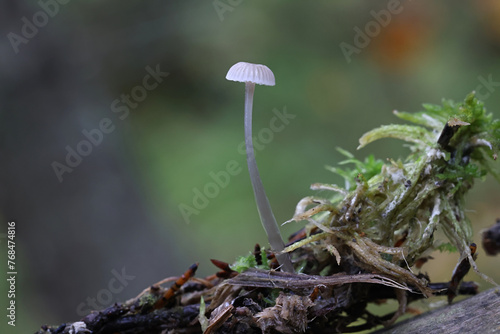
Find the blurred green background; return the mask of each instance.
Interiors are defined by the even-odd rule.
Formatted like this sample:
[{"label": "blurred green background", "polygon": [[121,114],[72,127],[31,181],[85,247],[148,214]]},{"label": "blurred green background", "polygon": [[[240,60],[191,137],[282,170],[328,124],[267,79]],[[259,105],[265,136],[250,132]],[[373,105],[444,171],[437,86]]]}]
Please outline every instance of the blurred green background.
[{"label": "blurred green background", "polygon": [[[92,302],[102,307],[134,297],[145,287],[168,276],[180,275],[192,262],[200,262],[199,277],[214,273],[210,258],[231,262],[236,256],[249,252],[255,243],[268,244],[257,213],[243,153],[238,147],[243,140],[243,111],[244,85],[225,80],[226,71],[236,62],[243,61],[266,64],[276,76],[276,87],[256,86],[254,105],[254,132],[263,147],[257,153],[258,165],[278,222],[290,219],[299,200],[312,194],[308,186],[314,182],[339,183],[343,181],[323,168],[343,159],[334,148],[342,147],[362,158],[371,152],[381,159],[404,157],[408,151],[397,140],[383,140],[356,152],[358,137],[378,125],[397,122],[391,110],[418,111],[422,103],[440,103],[443,97],[461,101],[471,90],[478,90],[487,108],[499,118],[500,90],[500,5],[494,0],[468,2],[444,1],[352,1],[280,2],[234,0],[200,1],[97,2],[0,1],[0,20],[4,37],[0,42],[0,106],[2,189],[1,221],[17,221],[17,327],[13,328],[0,321],[0,331],[34,332],[39,326],[77,320],[90,310]],[[475,242],[480,243],[479,231],[499,217],[499,185],[491,177],[472,191],[468,205],[475,232]],[[70,173],[63,173],[61,183],[53,169],[54,161],[65,164],[68,146],[74,150],[85,137],[81,131],[96,129],[106,117],[115,126]],[[242,170],[186,220],[181,211],[182,205],[194,207],[195,194],[214,181],[211,175],[225,170],[229,161],[235,161]],[[424,267],[434,281],[448,281],[457,259],[457,254],[438,254],[435,260]],[[260,130],[268,128],[276,110],[295,116],[271,137],[258,136]],[[481,249],[478,262],[482,271],[500,281],[497,258],[487,257]],[[141,91],[148,67],[168,73],[154,89]],[[125,114],[122,94],[141,97],[128,105],[129,113]],[[6,226],[0,232],[1,255],[6,253]],[[294,222],[282,228],[285,236],[302,227]],[[7,304],[5,279],[0,300],[2,310]],[[358,50],[347,57],[341,46],[348,44]],[[472,273],[466,279],[479,281],[482,289],[489,286]],[[23,28],[27,21],[37,23],[36,32]],[[372,30],[366,39],[356,36],[367,28]]]}]

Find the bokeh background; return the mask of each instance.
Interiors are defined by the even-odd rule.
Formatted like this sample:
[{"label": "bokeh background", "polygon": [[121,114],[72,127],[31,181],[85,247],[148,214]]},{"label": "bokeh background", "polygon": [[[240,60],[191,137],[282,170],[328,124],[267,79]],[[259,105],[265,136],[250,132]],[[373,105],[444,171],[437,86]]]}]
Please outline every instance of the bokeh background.
[{"label": "bokeh background", "polygon": [[[102,308],[137,295],[142,289],[166,277],[180,275],[192,262],[200,262],[199,276],[214,273],[210,257],[230,262],[251,250],[256,242],[266,246],[266,239],[258,217],[240,144],[243,140],[243,85],[225,80],[227,69],[239,60],[265,64],[273,70],[278,84],[274,87],[257,86],[254,105],[254,129],[256,134],[268,127],[277,110],[294,116],[281,131],[261,136],[262,149],[257,152],[258,165],[278,222],[284,222],[291,217],[300,198],[313,194],[308,185],[315,182],[338,183],[343,181],[323,168],[343,160],[335,148],[341,147],[355,153],[359,159],[372,152],[379,158],[399,158],[408,152],[398,140],[384,140],[356,152],[358,138],[372,127],[397,121],[391,110],[419,111],[423,102],[439,104],[443,97],[461,101],[472,89],[480,91],[488,109],[500,118],[500,6],[496,0],[457,1],[318,1],[312,2],[223,0],[211,1],[98,1],[74,2],[1,0],[0,5],[0,125],[1,267],[6,271],[6,222],[16,221],[17,280],[16,284],[17,327],[6,326],[7,287],[5,278],[0,281],[1,332],[35,332],[40,325],[78,320],[95,305]],[[480,229],[492,225],[499,216],[499,186],[491,177],[471,191],[468,204],[478,243]],[[53,169],[53,162],[65,163],[68,146],[74,150],[85,137],[82,131],[96,130],[103,119],[109,119],[114,127],[71,172],[63,173],[61,183]],[[212,196],[195,208],[196,192],[204,190],[231,160],[242,169]],[[458,255],[438,254],[435,260],[424,267],[434,281],[448,281]],[[140,92],[149,67],[169,74],[137,101],[131,101],[126,116],[121,99]],[[500,281],[497,258],[487,257],[481,249],[478,262],[482,271]],[[357,29],[363,30],[372,26],[372,34],[357,51],[347,56],[340,45],[356,46]],[[396,10],[381,24],[374,18],[391,8]],[[282,228],[286,235],[302,226],[294,222]],[[187,219],[180,209],[187,205],[196,209]],[[480,282],[482,290],[489,286],[472,273],[466,278]]]}]

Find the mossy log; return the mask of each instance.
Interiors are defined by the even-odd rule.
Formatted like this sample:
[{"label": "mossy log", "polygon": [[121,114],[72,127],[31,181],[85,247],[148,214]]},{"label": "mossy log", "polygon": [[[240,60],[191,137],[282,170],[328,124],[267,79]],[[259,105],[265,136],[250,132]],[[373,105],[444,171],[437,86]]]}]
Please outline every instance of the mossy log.
[{"label": "mossy log", "polygon": [[[206,324],[205,333],[331,333],[356,332],[369,329],[385,323],[394,316],[394,312],[380,318],[366,313],[364,325],[349,327],[350,323],[362,315],[368,301],[396,298],[395,289],[389,286],[376,284],[351,283],[342,285],[336,289],[335,300],[322,300],[316,306],[308,296],[300,296],[287,289],[288,293],[281,291],[276,303],[281,305],[280,314],[273,316],[267,327],[263,325],[258,318],[264,318],[264,313],[272,313],[275,308],[262,308],[257,298],[253,298],[248,292],[233,299],[231,303],[221,303],[212,298],[212,303],[220,306],[211,312],[198,303],[152,310],[148,301],[154,302],[150,295],[145,294],[124,304],[116,304],[100,311],[94,311],[79,321],[55,326],[44,326],[36,334],[78,334],[89,333],[100,334],[125,333],[129,334],[158,333],[204,333],[202,322]],[[424,322],[429,333],[442,333],[444,328],[452,328],[451,323],[458,329],[467,321],[473,318],[478,322],[489,322],[485,319],[495,319],[500,311],[500,292],[491,290],[478,297],[474,297],[433,312],[438,320],[428,320],[426,315],[414,318],[417,323]],[[219,297],[225,300],[233,293],[241,290],[238,286],[244,282],[262,295],[268,285],[261,285],[265,282],[251,274],[242,274],[235,280],[226,281],[219,290]],[[473,282],[463,282],[459,290],[460,295],[476,294],[477,285]],[[284,288],[282,284],[287,284],[286,278],[294,274],[279,273],[273,279],[277,289]],[[430,283],[437,295],[445,295],[448,283]],[[305,278],[296,284],[289,282],[293,289],[302,288],[311,281]],[[407,301],[421,299],[424,295],[407,292]],[[399,331],[399,325],[389,331],[383,331],[380,333],[407,333],[406,327]],[[377,278],[377,275],[359,275],[359,282]],[[208,313],[212,313],[210,319],[200,317],[200,307]],[[321,282],[322,287],[333,283],[337,276]],[[483,326],[490,325],[496,329],[500,324],[490,320],[490,324],[479,324]],[[282,317],[285,309],[294,317]],[[361,304],[359,298],[362,291],[366,293]],[[420,333],[420,324],[411,327]],[[351,317],[339,314],[346,311]],[[460,311],[453,311],[458,305]],[[446,319],[439,319],[445,313]],[[350,276],[340,276],[341,280]],[[484,334],[490,331],[479,331]]]}]

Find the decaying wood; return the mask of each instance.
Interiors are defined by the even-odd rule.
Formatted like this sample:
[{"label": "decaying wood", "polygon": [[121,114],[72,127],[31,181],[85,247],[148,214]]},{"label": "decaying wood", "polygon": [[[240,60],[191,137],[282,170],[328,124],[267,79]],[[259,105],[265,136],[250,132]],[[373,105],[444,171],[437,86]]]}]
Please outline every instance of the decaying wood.
[{"label": "decaying wood", "polygon": [[448,306],[443,307],[420,315],[397,324],[392,327],[380,330],[373,334],[418,334],[422,333],[433,334],[474,333],[500,333],[500,289],[494,288],[469,298]]},{"label": "decaying wood", "polygon": [[[410,302],[424,297],[421,293],[395,288],[396,284],[380,275],[370,274],[349,275],[341,274],[326,277],[285,273],[252,269],[232,279],[222,281],[218,286],[188,293],[194,286],[189,286],[181,292],[176,304],[157,310],[143,301],[149,298],[148,293],[162,295],[157,286],[122,305],[116,304],[100,311],[93,312],[79,321],[52,327],[43,326],[38,334],[76,334],[87,333],[100,334],[117,333],[128,334],[151,333],[202,333],[204,329],[206,333],[261,333],[278,331],[284,333],[314,333],[355,332],[389,322],[397,317],[393,312],[380,318],[364,311],[367,303],[385,299],[406,299]],[[203,325],[200,314],[200,298],[184,298],[191,294],[196,295],[204,293],[207,303]],[[475,294],[478,286],[472,282],[464,282],[460,287],[459,294]],[[450,283],[432,283],[428,286],[438,295],[445,295]],[[271,291],[280,291],[274,306],[264,303],[262,298],[270,298]],[[366,323],[354,327],[349,325],[359,317],[363,317]],[[317,295],[312,299],[310,292]]]},{"label": "decaying wood", "polygon": [[[297,258],[307,259],[308,267],[300,274],[252,268],[248,268],[241,273],[234,271],[226,264],[218,260],[216,265],[223,272],[203,278],[193,278],[197,264],[192,265],[182,276],[158,282],[123,304],[117,304],[100,311],[94,311],[79,321],[52,327],[46,325],[36,334],[78,334],[89,333],[96,334],[119,333],[123,334],[204,333],[208,334],[271,333],[351,333],[374,328],[379,325],[390,326],[405,312],[408,303],[432,295],[447,295],[451,283],[429,283],[429,278],[423,274],[416,275],[412,281],[419,282],[419,286],[396,280],[393,276],[364,270],[359,266],[356,256],[344,256],[340,267],[333,255],[327,252],[324,257],[315,257],[310,248],[295,250]],[[367,308],[368,303],[379,303],[387,299],[398,300],[399,306],[396,311],[382,316],[372,315]],[[457,294],[477,294],[477,284],[468,282],[460,284]],[[168,287],[161,286],[168,281],[175,281]],[[343,253],[349,248],[339,248]]]},{"label": "decaying wood", "polygon": [[288,289],[296,291],[313,288],[317,286],[337,286],[350,283],[368,283],[379,284],[404,290],[411,291],[411,289],[389,278],[375,274],[360,274],[356,275],[336,274],[329,276],[306,275],[283,272],[275,271],[270,271],[255,269],[250,269],[245,272],[228,281],[227,284],[238,286],[255,287],[269,288]]}]

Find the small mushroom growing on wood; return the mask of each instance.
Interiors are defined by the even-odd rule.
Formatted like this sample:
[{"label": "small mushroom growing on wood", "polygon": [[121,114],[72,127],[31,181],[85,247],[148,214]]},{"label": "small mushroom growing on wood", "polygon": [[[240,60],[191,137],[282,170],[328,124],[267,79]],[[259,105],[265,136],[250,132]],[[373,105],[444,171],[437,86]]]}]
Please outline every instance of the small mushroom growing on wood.
[{"label": "small mushroom growing on wood", "polygon": [[[251,181],[260,217],[264,228],[273,251],[280,252],[284,249],[284,244],[275,218],[264,189],[256,163],[252,139],[252,117],[253,97],[255,88],[255,84],[271,86],[275,86],[275,80],[273,72],[267,66],[243,62],[239,62],[231,67],[226,76],[226,80],[241,82],[245,82],[245,113],[244,120],[247,161]],[[288,253],[277,255],[278,261],[284,271],[291,272],[295,272]]]}]

